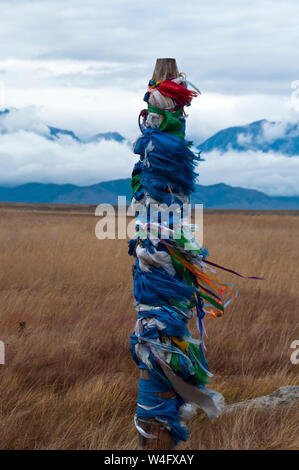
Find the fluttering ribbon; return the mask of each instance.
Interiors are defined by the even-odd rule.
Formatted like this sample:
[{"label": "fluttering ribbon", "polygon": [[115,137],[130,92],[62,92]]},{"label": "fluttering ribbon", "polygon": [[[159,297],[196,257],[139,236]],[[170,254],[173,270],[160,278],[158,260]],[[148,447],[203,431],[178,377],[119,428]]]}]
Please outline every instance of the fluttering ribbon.
[{"label": "fluttering ribbon", "polygon": [[242,278],[249,279],[261,280],[265,280],[266,279],[262,277],[250,276],[246,276],[242,275],[239,273],[235,271],[212,262],[207,260],[205,260],[205,263],[218,268],[226,271],[238,276]]},{"label": "fluttering ribbon", "polygon": [[171,98],[175,100],[182,108],[186,105],[190,105],[193,98],[198,96],[198,92],[190,90],[179,84],[178,84],[172,80],[164,80],[158,87],[159,92],[163,95]]}]

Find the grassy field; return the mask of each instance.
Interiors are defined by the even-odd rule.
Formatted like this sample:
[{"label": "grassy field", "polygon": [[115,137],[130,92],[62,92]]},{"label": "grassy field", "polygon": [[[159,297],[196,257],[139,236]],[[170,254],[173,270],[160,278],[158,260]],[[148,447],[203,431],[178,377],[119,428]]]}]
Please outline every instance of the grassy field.
[{"label": "grassy field", "polygon": [[[1,204],[0,211],[0,337],[6,348],[6,365],[0,365],[0,447],[4,449],[136,449],[137,439],[133,421],[136,406],[138,371],[129,353],[129,336],[134,328],[136,313],[133,308],[131,263],[125,240],[98,240],[95,235],[96,220],[91,208],[67,208],[18,206]],[[232,268],[246,275],[265,275],[266,281],[245,280],[226,275],[221,277],[238,285],[239,296],[221,319],[206,320],[209,365],[215,375],[210,386],[224,394],[227,404],[269,393],[283,385],[299,385],[298,367],[290,363],[290,343],[299,338],[298,305],[299,298],[298,281],[299,256],[298,251],[299,216],[295,213],[233,212],[212,211],[204,214],[204,241],[209,249],[212,261]],[[232,415],[225,415],[212,424],[201,413],[190,423],[191,437],[180,449],[299,449],[299,408],[291,408],[274,411],[239,411]]]}]

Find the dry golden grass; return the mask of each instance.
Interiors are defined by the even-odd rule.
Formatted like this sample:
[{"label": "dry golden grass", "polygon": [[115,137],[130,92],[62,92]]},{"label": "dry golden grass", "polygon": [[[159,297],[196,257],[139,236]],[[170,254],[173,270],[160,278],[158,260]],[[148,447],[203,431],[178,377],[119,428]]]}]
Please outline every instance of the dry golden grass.
[{"label": "dry golden grass", "polygon": [[[0,338],[6,344],[6,364],[0,366],[0,444],[3,449],[136,449],[136,433],[133,422],[136,404],[138,371],[129,353],[129,336],[134,328],[136,314],[133,308],[131,267],[132,261],[127,255],[126,241],[98,240],[94,233],[97,219],[89,212],[78,211],[30,210],[2,206],[0,210]],[[209,366],[215,374],[210,386],[223,393],[229,403],[269,393],[283,385],[299,385],[298,366],[292,365],[289,358],[291,341],[299,339],[298,318],[298,239],[299,217],[295,215],[212,212],[204,215],[204,237],[213,261],[235,269],[247,275],[265,275],[266,281],[243,280],[229,275],[224,277],[238,285],[239,296],[222,319],[206,320]],[[179,449],[299,449],[298,425],[299,417],[298,408],[270,411],[240,410],[211,424],[202,414],[192,421],[189,443],[179,445]],[[19,322],[27,322],[23,329]]]}]

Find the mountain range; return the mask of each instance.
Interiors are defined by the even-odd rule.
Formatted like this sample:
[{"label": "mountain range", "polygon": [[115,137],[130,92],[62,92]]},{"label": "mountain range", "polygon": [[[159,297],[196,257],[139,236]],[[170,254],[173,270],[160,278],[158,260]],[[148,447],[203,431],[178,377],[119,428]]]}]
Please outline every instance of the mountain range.
[{"label": "mountain range", "polygon": [[[266,157],[267,152],[279,152],[291,157],[299,155],[299,123],[273,122],[263,119],[243,126],[231,127],[221,130],[201,143],[196,147],[205,154],[215,150],[221,153],[232,151],[238,151],[242,159],[242,152],[251,150],[264,152]],[[71,184],[64,184],[60,185],[52,183],[47,184],[41,183],[29,183],[13,187],[0,186],[0,201],[7,202],[73,204],[94,204],[107,203],[116,204],[118,195],[126,196],[128,204],[131,197],[130,178],[102,182],[89,186],[82,187]],[[220,183],[208,186],[198,185],[192,197],[192,203],[203,203],[205,208],[244,209],[299,209],[299,196],[287,197],[280,196],[272,197],[267,195],[260,191],[238,187],[234,187]],[[77,136],[73,131],[49,126],[46,135],[43,127],[43,136],[51,140],[58,140],[63,136],[67,136],[76,141],[82,143],[96,142],[104,139],[121,143],[127,140],[117,132],[98,133],[91,137],[84,139]],[[10,109],[0,111],[0,135],[8,132],[4,124],[4,120]],[[40,131],[33,128],[33,132]]]},{"label": "mountain range", "polygon": [[[197,145],[198,149],[205,153],[215,150],[222,152],[227,152],[232,150],[242,152],[250,150],[254,151],[269,152],[279,152],[285,155],[292,156],[299,156],[299,122],[275,122],[264,119],[240,126],[229,127],[221,130]],[[98,133],[92,137],[86,138],[79,137],[72,131],[51,126],[47,126],[48,130],[48,134],[44,136],[51,140],[58,139],[62,136],[66,135],[78,142],[84,143],[95,142],[101,140],[112,140],[120,143],[126,140],[119,132],[112,132]],[[2,119],[10,113],[10,109],[6,109],[0,112],[0,134],[4,134],[7,132]]]},{"label": "mountain range", "polygon": [[[71,204],[97,204],[104,203],[117,204],[118,200],[118,195],[125,196],[128,204],[131,198],[131,193],[130,178],[102,182],[94,185],[82,187],[69,184],[60,185],[54,184],[30,183],[14,187],[0,187],[0,201],[7,202],[40,203]],[[234,187],[221,183],[209,186],[197,185],[195,191],[192,196],[192,203],[202,203],[205,208],[240,209],[270,210],[279,209],[294,209],[299,210],[299,197],[271,197],[259,191],[238,187]]]}]

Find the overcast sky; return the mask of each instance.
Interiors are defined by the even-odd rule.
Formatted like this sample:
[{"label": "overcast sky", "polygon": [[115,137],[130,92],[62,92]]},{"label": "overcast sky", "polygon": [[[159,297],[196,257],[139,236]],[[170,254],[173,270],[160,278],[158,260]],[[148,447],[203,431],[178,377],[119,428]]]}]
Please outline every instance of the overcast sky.
[{"label": "overcast sky", "polygon": [[[79,136],[86,137],[98,132],[117,131],[132,140],[138,134],[137,119],[139,110],[146,106],[142,99],[157,57],[176,57],[180,71],[186,72],[189,79],[200,88],[203,93],[188,110],[189,116],[187,125],[190,137],[199,142],[225,127],[243,124],[259,119],[281,120],[298,119],[291,101],[291,82],[299,79],[298,60],[299,32],[299,2],[295,0],[184,0],[142,2],[138,0],[46,0],[41,1],[21,0],[1,0],[0,25],[0,79],[3,85],[0,91],[1,107],[33,107],[43,123],[74,130]],[[115,169],[109,160],[98,180],[115,177]],[[46,179],[46,170],[40,161],[40,174],[32,173],[32,178]],[[210,184],[214,179],[211,171],[207,171],[207,180],[201,184]],[[27,151],[22,162],[26,167]],[[64,159],[62,150],[57,158]],[[27,180],[31,173],[27,167]],[[0,148],[0,158],[5,150]],[[10,146],[6,141],[6,153]],[[126,177],[123,167],[120,173]]]}]

